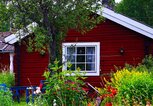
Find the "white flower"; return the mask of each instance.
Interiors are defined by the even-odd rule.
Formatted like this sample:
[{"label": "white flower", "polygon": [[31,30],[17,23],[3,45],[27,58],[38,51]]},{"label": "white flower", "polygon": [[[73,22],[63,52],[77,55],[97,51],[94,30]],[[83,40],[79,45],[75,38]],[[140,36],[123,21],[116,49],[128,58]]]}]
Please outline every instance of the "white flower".
[{"label": "white flower", "polygon": [[40,94],[41,92],[40,87],[36,87],[36,91],[34,91],[34,94]]}]

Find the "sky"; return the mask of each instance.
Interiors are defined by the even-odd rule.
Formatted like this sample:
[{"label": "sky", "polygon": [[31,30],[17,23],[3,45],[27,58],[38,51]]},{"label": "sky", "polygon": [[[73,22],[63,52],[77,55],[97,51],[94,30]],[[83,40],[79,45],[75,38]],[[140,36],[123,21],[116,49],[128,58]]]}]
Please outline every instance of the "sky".
[{"label": "sky", "polygon": [[122,0],[115,0],[116,3],[118,3]]}]

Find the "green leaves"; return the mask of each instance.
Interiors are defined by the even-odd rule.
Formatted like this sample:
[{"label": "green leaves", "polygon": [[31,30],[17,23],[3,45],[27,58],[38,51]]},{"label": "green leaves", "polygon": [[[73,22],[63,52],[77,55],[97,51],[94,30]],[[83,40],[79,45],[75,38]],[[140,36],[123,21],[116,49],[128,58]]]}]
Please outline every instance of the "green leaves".
[{"label": "green leaves", "polygon": [[[0,102],[1,106],[13,106],[12,92],[11,92],[9,88],[6,88],[4,92],[4,90],[1,90],[4,88],[0,88],[1,89],[0,92]],[[1,85],[0,87],[2,87]]]},{"label": "green leaves", "polygon": [[9,31],[9,23],[10,25],[9,20],[9,12],[5,4],[1,3],[0,4],[0,31]]},{"label": "green leaves", "polygon": [[[37,22],[38,26],[34,32],[35,36],[35,37],[31,38],[30,41],[29,45],[30,47],[28,51],[38,51],[42,54],[45,52],[47,47],[49,51],[49,59],[52,64],[55,59],[55,58],[60,57],[59,55],[60,51],[58,46],[61,46],[59,42],[64,39],[69,29],[74,29],[82,33],[84,33],[88,31],[93,28],[96,24],[100,22],[102,18],[97,18],[101,16],[96,15],[92,15],[94,11],[102,7],[97,2],[101,0],[10,0],[12,1],[8,3],[4,2],[0,2],[1,3],[0,8],[0,19],[1,19],[0,23],[1,31],[5,31],[3,29],[7,30],[7,28],[11,26],[12,28],[19,29],[23,28],[22,29],[33,22]],[[8,25],[6,29],[5,27]],[[3,24],[5,23],[6,25]]]},{"label": "green leaves", "polygon": [[4,83],[5,84],[9,87],[13,86],[15,83],[15,77],[14,73],[11,73],[7,70],[0,70],[1,71],[0,74],[0,84]]},{"label": "green leaves", "polygon": [[84,96],[85,92],[82,89],[82,87],[84,84],[82,80],[79,80],[84,78],[79,73],[78,71],[74,72],[72,76],[72,74],[69,74],[73,72],[71,70],[67,70],[61,71],[62,67],[63,66],[59,65],[59,61],[55,60],[57,61],[54,61],[54,65],[52,65],[49,67],[51,70],[51,71],[55,72],[52,76],[50,71],[44,73],[44,75],[46,79],[46,84],[45,82],[46,88],[46,94],[45,94],[49,104],[53,104],[53,102],[56,98],[57,104],[57,105],[62,106],[85,106],[86,103],[87,105],[87,101],[85,97]]},{"label": "green leaves", "polygon": [[[153,90],[152,92],[153,85],[153,81],[152,74],[147,71],[143,71],[141,72],[135,68],[133,67],[129,72],[129,70],[125,68],[117,71],[117,72],[113,74],[113,78],[111,78],[112,84],[113,85],[117,88],[119,92],[118,93],[119,98],[121,98],[129,102],[130,103],[139,102],[137,103],[141,102],[145,104],[146,100],[145,102],[146,98],[148,100],[152,100]],[[122,102],[124,104],[121,100],[120,102]]]},{"label": "green leaves", "polygon": [[121,13],[129,17],[139,21],[143,23],[147,24],[153,27],[153,16],[152,18],[153,14],[153,10],[152,3],[153,5],[153,0],[123,0],[118,4],[117,4],[116,8],[117,12]]}]

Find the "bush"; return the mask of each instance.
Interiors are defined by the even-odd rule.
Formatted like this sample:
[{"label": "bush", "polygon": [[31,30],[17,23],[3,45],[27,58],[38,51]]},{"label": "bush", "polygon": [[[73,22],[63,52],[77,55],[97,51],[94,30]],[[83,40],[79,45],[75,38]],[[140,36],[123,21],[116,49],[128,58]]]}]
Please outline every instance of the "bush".
[{"label": "bush", "polygon": [[[141,63],[140,63],[135,67],[137,71],[144,71],[153,72],[153,57],[150,53],[150,55],[146,55],[144,59],[143,59]],[[129,71],[132,70],[133,66],[129,64],[125,64],[125,66]],[[117,69],[118,69],[118,68],[117,67]]]},{"label": "bush", "polygon": [[1,70],[0,75],[0,84],[5,84],[9,87],[13,86],[15,83],[15,78],[14,73],[10,73],[9,71],[5,70]]},{"label": "bush", "polygon": [[[55,65],[50,66],[50,70],[52,70],[52,73],[55,73],[53,74],[52,75],[50,71],[47,71],[44,74],[44,75],[46,79],[46,97],[48,101],[48,103],[52,105],[52,104],[56,104],[58,106],[83,106],[87,105],[87,100],[85,96],[85,91],[82,90],[82,85],[83,87],[84,83],[81,79],[84,79],[78,71],[74,71],[68,70],[60,71],[62,70],[62,66],[59,65],[59,61],[55,61],[54,64]],[[69,69],[71,66],[72,65],[69,65]]]},{"label": "bush", "polygon": [[6,88],[4,91],[1,85],[0,88],[1,86],[0,91],[0,106],[13,106],[12,94],[10,90],[8,89],[10,88]]},{"label": "bush", "polygon": [[108,84],[110,84],[119,90],[117,96],[119,100],[118,100],[121,104],[125,104],[127,103],[132,105],[134,102],[141,103],[145,104],[147,100],[152,100],[153,92],[153,78],[152,76],[153,74],[148,72],[149,71],[142,71],[144,72],[137,71],[137,68],[132,68],[130,72],[129,70],[125,68],[120,70],[119,70],[115,73],[114,73],[112,78],[111,79],[111,83]]},{"label": "bush", "polygon": [[32,99],[33,99],[32,96],[34,95],[30,95],[30,100],[28,104],[26,105],[29,106],[50,106],[46,100],[46,98],[45,98],[43,93],[40,92],[39,94],[35,94],[34,98],[34,102]]}]

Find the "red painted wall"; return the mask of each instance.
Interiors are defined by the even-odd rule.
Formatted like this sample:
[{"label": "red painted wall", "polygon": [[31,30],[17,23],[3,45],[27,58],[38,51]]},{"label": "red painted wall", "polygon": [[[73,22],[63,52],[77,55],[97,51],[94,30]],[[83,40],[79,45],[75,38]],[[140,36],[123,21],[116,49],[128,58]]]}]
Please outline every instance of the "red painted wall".
[{"label": "red painted wall", "polygon": [[[100,83],[102,83],[101,78],[104,75],[110,72],[111,71],[115,71],[114,65],[118,67],[123,67],[125,63],[127,63],[135,65],[140,62],[146,53],[147,53],[145,48],[146,48],[145,42],[151,41],[148,47],[151,50],[147,50],[151,53],[153,48],[152,40],[140,34],[126,28],[109,20],[107,20],[103,23],[98,25],[92,30],[83,35],[73,30],[68,31],[68,35],[64,41],[65,42],[100,42],[100,63],[101,75],[98,77],[88,77],[86,81],[87,81],[96,86],[100,86]],[[42,75],[48,64],[48,55],[41,56],[39,53],[30,53],[26,52],[26,46],[22,45],[20,47],[20,73],[21,73],[20,77],[18,76],[17,71],[17,62],[15,62],[15,66],[16,78],[20,78],[20,85],[39,85],[40,80],[43,79]],[[124,48],[124,55],[120,55],[120,48]],[[30,81],[29,83],[28,79],[29,77]],[[14,57],[17,58],[17,56]]]},{"label": "red painted wall", "polygon": [[10,60],[9,62],[9,60],[10,56],[9,58],[9,53],[0,53],[0,69],[2,69],[6,67],[10,68],[9,67]]},{"label": "red painted wall", "polygon": [[[145,53],[145,42],[148,42],[148,39],[144,36],[131,30],[124,27],[120,25],[109,20],[107,20],[102,24],[97,25],[97,27],[83,35],[82,35],[79,33],[72,30],[69,32],[67,37],[65,40],[65,42],[100,42],[100,65],[101,73],[100,77],[88,77],[86,81],[87,81],[93,84],[93,85],[102,86],[99,84],[103,82],[102,81],[101,79],[103,75],[107,76],[107,73],[110,73],[110,71],[115,71],[115,70],[114,66],[121,67],[122,67],[126,64],[125,63],[136,65],[141,62],[141,61],[144,57]],[[124,54],[122,55],[121,56],[120,49],[123,48],[124,50]],[[150,45],[152,45],[151,42]]]},{"label": "red painted wall", "polygon": [[[27,48],[23,43],[21,46],[20,44],[19,50],[20,52],[18,56],[17,49],[18,49],[17,47],[15,52],[16,52],[14,64],[15,64],[16,81],[16,85],[17,83],[18,85],[23,86],[34,85],[38,86],[40,84],[40,80],[42,80],[45,78],[42,76],[44,72],[48,65],[48,54],[43,55],[45,56],[39,55],[41,54],[37,52],[33,52],[31,53],[27,52]],[[19,59],[20,63],[17,63],[17,56]],[[20,73],[20,77],[19,75],[18,70],[19,68]],[[18,83],[18,78],[20,82],[19,83],[19,85]]]}]

